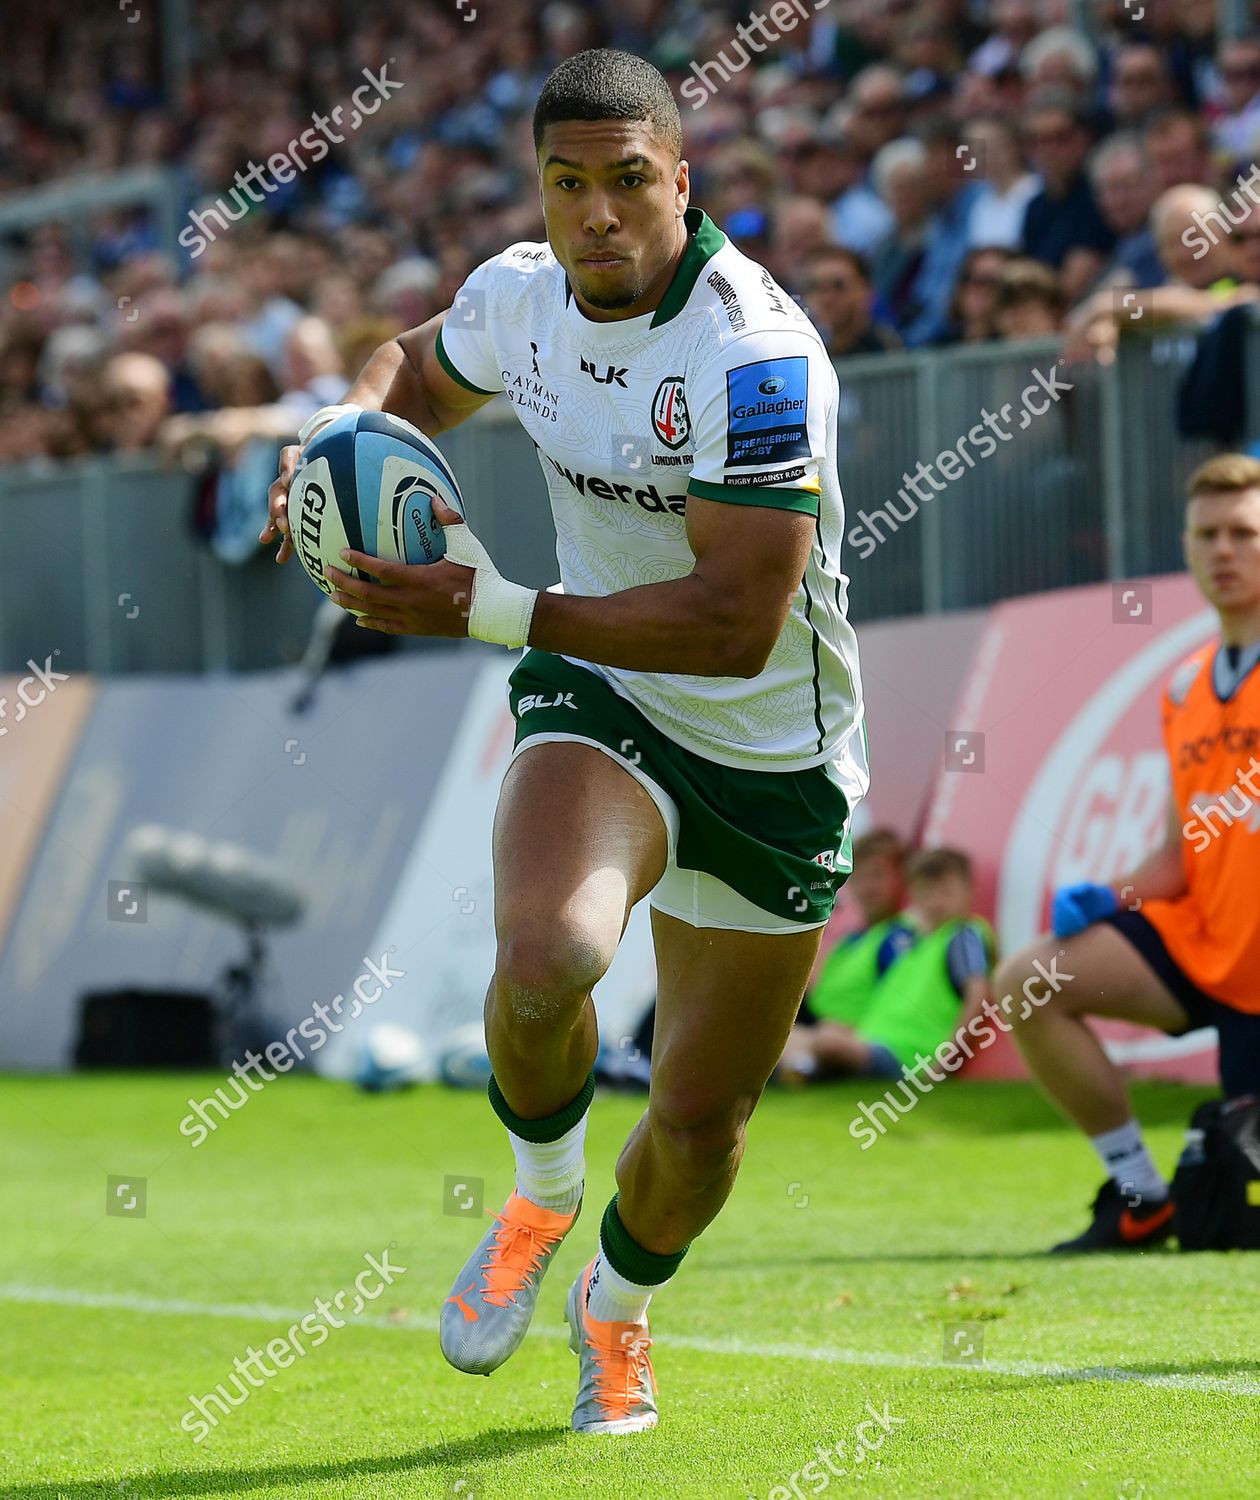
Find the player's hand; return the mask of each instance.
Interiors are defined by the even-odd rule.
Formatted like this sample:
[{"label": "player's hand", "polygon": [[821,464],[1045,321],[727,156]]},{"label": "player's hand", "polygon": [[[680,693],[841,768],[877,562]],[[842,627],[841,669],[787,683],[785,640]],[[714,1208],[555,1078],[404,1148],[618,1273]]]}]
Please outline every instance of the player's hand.
[{"label": "player's hand", "polygon": [[[325,575],[333,586],[332,600],[345,608],[364,612],[357,625],[386,634],[458,638],[467,636],[473,592],[474,569],[443,560],[429,564],[402,564],[348,549],[341,554],[346,565],[379,581],[357,578],[333,567],[326,569]],[[444,528],[464,524],[461,515],[435,496],[432,503],[434,517]]]},{"label": "player's hand", "polygon": [[1119,901],[1114,890],[1109,886],[1087,882],[1082,882],[1060,888],[1054,895],[1052,906],[1052,924],[1054,937],[1073,936],[1092,924],[1114,913],[1119,908]]},{"label": "player's hand", "polygon": [[274,561],[284,563],[294,552],[287,511],[288,493],[293,477],[300,463],[301,448],[295,443],[281,448],[278,477],[271,485],[268,492],[269,518],[258,537],[261,544],[268,545],[278,537],[282,540]]}]

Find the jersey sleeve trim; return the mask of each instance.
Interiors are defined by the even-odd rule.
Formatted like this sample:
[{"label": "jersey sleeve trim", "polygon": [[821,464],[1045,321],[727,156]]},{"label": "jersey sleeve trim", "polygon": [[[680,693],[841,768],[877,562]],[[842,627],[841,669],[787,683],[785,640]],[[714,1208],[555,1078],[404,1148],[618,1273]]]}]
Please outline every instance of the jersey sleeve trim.
[{"label": "jersey sleeve trim", "polygon": [[462,375],[452,362],[444,347],[441,328],[436,336],[435,351],[439,362],[445,372],[454,380],[466,389],[475,394],[489,397],[500,393],[481,388]]},{"label": "jersey sleeve trim", "polygon": [[819,493],[817,489],[783,488],[751,485],[738,487],[709,482],[692,478],[688,485],[688,493],[700,498],[722,502],[782,509],[806,513],[815,517],[819,516]]}]

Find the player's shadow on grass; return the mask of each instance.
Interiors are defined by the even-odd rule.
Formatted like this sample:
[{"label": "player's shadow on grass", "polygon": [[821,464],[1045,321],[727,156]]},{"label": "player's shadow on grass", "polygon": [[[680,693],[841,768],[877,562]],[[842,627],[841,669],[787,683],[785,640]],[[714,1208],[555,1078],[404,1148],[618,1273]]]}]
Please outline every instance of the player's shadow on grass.
[{"label": "player's shadow on grass", "polygon": [[[125,1475],[116,1480],[49,1481],[12,1486],[2,1491],[6,1500],[143,1500],[147,1497],[237,1495],[275,1486],[427,1471],[441,1465],[455,1472],[450,1485],[463,1476],[470,1494],[477,1489],[470,1472],[478,1465],[565,1441],[570,1435],[568,1427],[549,1426],[498,1430],[451,1442],[440,1442],[393,1456],[247,1468],[235,1465],[197,1470],[166,1470],[146,1475]],[[470,1474],[460,1475],[465,1466]]]}]

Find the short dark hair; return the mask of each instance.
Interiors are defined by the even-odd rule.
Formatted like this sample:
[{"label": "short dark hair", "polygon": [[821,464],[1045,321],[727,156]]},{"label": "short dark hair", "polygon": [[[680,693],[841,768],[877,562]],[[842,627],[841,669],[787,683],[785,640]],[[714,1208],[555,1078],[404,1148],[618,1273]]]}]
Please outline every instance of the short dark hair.
[{"label": "short dark hair", "polygon": [[863,283],[869,283],[871,279],[871,272],[869,264],[863,256],[849,247],[837,244],[832,244],[821,247],[810,254],[806,261],[806,276],[812,276],[818,266],[828,261],[844,260]]},{"label": "short dark hair", "polygon": [[971,861],[965,853],[956,849],[940,847],[920,851],[911,858],[907,871],[907,878],[910,883],[934,882],[948,876],[957,876],[969,882],[973,879]]},{"label": "short dark hair", "polygon": [[854,865],[876,858],[888,859],[899,866],[903,865],[907,856],[906,844],[895,830],[885,827],[877,827],[855,838],[852,844],[852,856]]},{"label": "short dark hair", "polygon": [[647,121],[677,163],[682,153],[682,127],[678,105],[664,77],[654,65],[637,55],[615,49],[602,48],[583,51],[561,62],[544,83],[533,114],[533,139],[536,153],[540,148],[546,128],[552,123],[571,120],[602,120]]}]

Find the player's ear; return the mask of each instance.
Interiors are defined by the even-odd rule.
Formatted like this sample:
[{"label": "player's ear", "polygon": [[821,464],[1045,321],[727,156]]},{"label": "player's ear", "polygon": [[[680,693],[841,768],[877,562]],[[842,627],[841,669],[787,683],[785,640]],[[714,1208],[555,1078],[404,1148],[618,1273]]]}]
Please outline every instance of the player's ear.
[{"label": "player's ear", "polygon": [[677,205],[680,216],[686,209],[689,202],[689,163],[684,159],[680,158],[675,173],[675,186]]}]

